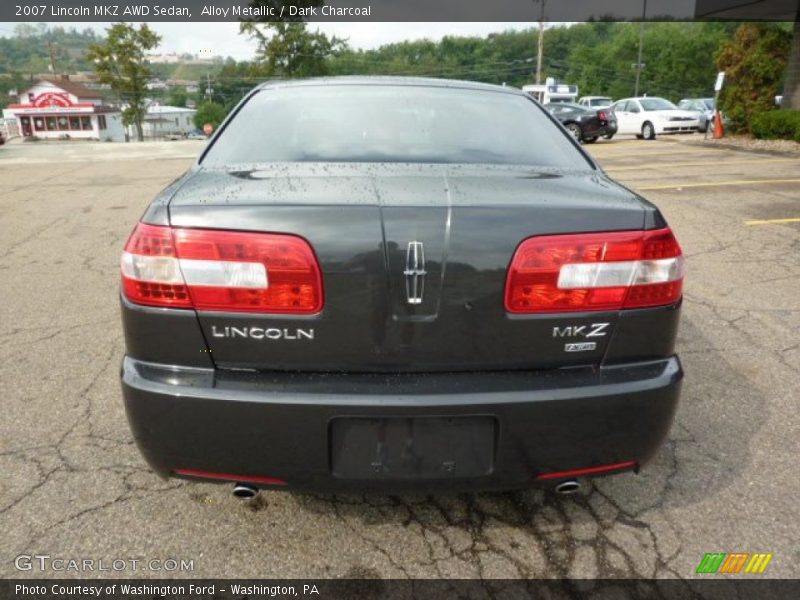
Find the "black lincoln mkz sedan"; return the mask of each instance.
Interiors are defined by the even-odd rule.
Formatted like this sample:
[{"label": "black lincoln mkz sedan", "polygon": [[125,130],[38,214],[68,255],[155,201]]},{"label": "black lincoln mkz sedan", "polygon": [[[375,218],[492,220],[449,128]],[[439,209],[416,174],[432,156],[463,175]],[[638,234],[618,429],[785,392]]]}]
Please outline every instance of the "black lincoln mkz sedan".
[{"label": "black lincoln mkz sedan", "polygon": [[260,488],[332,491],[481,490],[546,486],[573,492],[582,477],[636,470],[655,454],[670,429],[683,373],[674,349],[682,292],[683,252],[657,207],[610,179],[543,107],[519,90],[469,82],[396,78],[345,78],[269,83],[250,92],[211,139],[194,165],[155,198],[126,242],[121,262],[121,299],[126,348],[121,374],[126,410],[137,443],[151,467],[161,476],[236,483],[243,497]]}]

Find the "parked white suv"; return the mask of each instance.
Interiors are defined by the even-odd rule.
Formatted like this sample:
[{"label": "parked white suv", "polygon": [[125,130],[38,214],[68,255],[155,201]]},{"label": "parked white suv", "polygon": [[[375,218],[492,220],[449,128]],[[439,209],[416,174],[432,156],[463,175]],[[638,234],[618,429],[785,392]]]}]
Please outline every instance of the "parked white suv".
[{"label": "parked white suv", "polygon": [[700,126],[697,113],[678,109],[673,103],[663,98],[657,97],[638,97],[622,99],[613,104],[612,109],[616,116],[618,124],[618,134],[635,134],[638,138],[652,140],[658,135],[696,132]]}]

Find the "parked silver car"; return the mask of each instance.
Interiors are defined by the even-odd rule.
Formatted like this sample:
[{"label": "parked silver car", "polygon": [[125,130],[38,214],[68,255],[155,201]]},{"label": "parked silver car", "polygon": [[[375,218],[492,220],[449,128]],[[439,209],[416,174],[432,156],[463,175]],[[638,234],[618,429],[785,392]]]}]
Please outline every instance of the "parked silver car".
[{"label": "parked silver car", "polygon": [[[713,127],[716,110],[714,98],[686,98],[679,101],[678,108],[688,111],[694,112],[698,114],[699,122],[699,131],[704,132],[708,131],[709,127]],[[723,115],[723,125],[726,121]]]}]

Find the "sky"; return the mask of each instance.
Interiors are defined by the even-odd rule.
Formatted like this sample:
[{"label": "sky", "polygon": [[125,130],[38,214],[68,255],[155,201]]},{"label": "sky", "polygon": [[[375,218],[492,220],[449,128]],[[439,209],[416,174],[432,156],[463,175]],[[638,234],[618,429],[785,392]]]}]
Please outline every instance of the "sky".
[{"label": "sky", "polygon": [[[457,23],[434,23],[338,22],[311,24],[312,29],[316,27],[326,34],[349,39],[350,46],[357,49],[369,49],[378,47],[383,44],[407,40],[426,39],[438,40],[447,35],[467,36],[471,35],[484,36],[490,33],[512,29],[519,30],[535,27],[536,23],[469,22]],[[239,35],[239,24],[232,22],[208,23],[172,23],[163,22],[148,24],[162,36],[162,44],[156,52],[161,53],[171,52],[197,54],[209,51],[211,55],[230,56],[238,60],[252,59],[255,51],[255,43],[246,36]],[[92,28],[102,33],[111,23],[76,22],[67,24],[61,23],[47,23],[51,26],[56,25],[74,27],[78,29]],[[13,23],[0,23],[0,35],[13,35]]]}]

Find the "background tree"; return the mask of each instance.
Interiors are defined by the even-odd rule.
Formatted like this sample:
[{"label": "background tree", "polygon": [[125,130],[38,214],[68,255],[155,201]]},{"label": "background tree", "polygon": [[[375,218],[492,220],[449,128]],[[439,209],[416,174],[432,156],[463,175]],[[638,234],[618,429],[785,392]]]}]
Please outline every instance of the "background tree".
[{"label": "background tree", "polygon": [[22,23],[15,25],[12,36],[0,36],[0,75],[9,72],[18,72],[29,75],[48,72],[50,57],[48,44],[51,44],[55,58],[57,73],[67,73],[79,70],[89,70],[93,67],[85,57],[86,50],[90,44],[99,42],[102,38],[91,29],[78,30],[74,28],[65,28],[60,26],[48,27],[44,22],[33,25]]},{"label": "background tree", "polygon": [[235,106],[244,95],[265,79],[261,63],[243,61],[239,63],[230,58],[222,67],[220,71],[211,78],[211,86],[212,90],[211,99],[215,102],[225,107],[227,113]]},{"label": "background tree", "polygon": [[738,28],[733,37],[721,50],[717,57],[717,68],[726,72],[726,81],[720,97],[721,108],[730,119],[734,128],[741,131],[748,131],[753,118],[756,114],[774,109],[774,97],[780,93],[782,78],[785,72],[791,44],[791,31],[786,27],[765,23],[745,23]]},{"label": "background tree", "polygon": [[173,87],[169,92],[167,97],[167,101],[168,105],[172,106],[181,107],[186,107],[187,102],[189,98],[188,93],[184,89],[178,88]]},{"label": "background tree", "polygon": [[210,123],[215,131],[220,124],[225,118],[227,113],[224,106],[212,101],[205,101],[199,105],[194,117],[195,126],[202,129],[205,124]]},{"label": "background tree", "polygon": [[122,112],[123,124],[135,126],[139,142],[144,140],[142,125],[146,112],[146,85],[151,76],[149,65],[145,57],[145,52],[156,47],[161,38],[144,23],[138,29],[133,25],[125,23],[117,23],[108,28],[106,41],[90,45],[87,58],[94,63],[99,82],[108,84],[126,106]]},{"label": "background tree", "polygon": [[782,108],[796,110],[800,110],[800,6],[799,6],[794,26],[791,50],[786,72],[785,79]]},{"label": "background tree", "polygon": [[320,31],[309,31],[306,22],[274,22],[264,25],[253,22],[246,22],[241,25],[241,31],[249,35],[258,42],[257,55],[261,63],[263,76],[269,78],[289,78],[323,76],[330,73],[330,61],[347,47],[345,41],[334,36],[330,38]]}]

